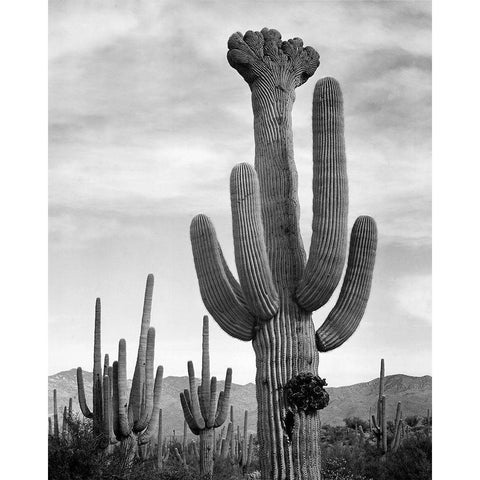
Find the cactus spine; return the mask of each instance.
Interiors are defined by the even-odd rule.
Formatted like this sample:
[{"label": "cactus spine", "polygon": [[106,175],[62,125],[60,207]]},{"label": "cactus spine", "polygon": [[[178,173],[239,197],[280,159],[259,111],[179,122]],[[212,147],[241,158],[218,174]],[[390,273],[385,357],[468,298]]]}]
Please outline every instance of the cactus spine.
[{"label": "cactus spine", "polygon": [[227,418],[230,398],[232,375],[232,370],[228,368],[226,374],[224,390],[220,392],[217,403],[217,382],[216,377],[210,377],[209,340],[209,332],[208,317],[204,315],[203,320],[202,349],[202,364],[201,383],[197,389],[193,363],[189,361],[187,365],[189,380],[189,388],[180,393],[180,397],[185,419],[191,431],[200,437],[200,474],[211,477],[213,473],[213,455],[215,446],[214,437],[214,429],[221,426]]},{"label": "cactus spine", "polygon": [[342,93],[336,79],[325,78],[316,83],[313,102],[313,232],[309,256],[307,262],[299,227],[299,209],[296,168],[294,163],[291,112],[295,98],[295,88],[307,81],[319,66],[319,56],[313,48],[304,46],[300,38],[282,42],[280,32],[264,28],[261,32],[235,33],[228,41],[228,61],[245,79],[251,90],[254,119],[255,168],[245,163],[237,165],[232,171],[230,184],[235,256],[239,282],[234,278],[225,261],[211,221],[204,215],[195,216],[191,225],[191,242],[200,290],[205,306],[220,326],[230,335],[241,340],[253,342],[257,365],[258,430],[262,479],[320,479],[320,413],[294,412],[292,430],[286,428],[287,405],[283,393],[284,384],[300,373],[307,372],[318,375],[318,351],[325,352],[339,347],[354,333],[364,313],[370,290],[377,240],[376,225],[372,218],[363,215],[356,220],[351,233],[347,268],[338,300],[326,320],[315,333],[311,314],[328,301],[340,280],[346,256],[347,238],[348,190],[346,171]]},{"label": "cactus spine", "polygon": [[[112,372],[112,381],[113,387],[112,402],[113,416],[112,414],[113,428],[116,439],[121,442],[126,454],[126,467],[130,465],[137,451],[142,457],[146,456],[148,451],[147,446],[157,433],[163,375],[163,366],[158,366],[154,381],[154,374],[155,329],[150,324],[154,279],[153,275],[149,274],[147,278],[139,343],[136,365],[129,400],[127,392],[126,351],[126,342],[123,338],[119,342],[118,360],[113,363]],[[108,381],[109,376],[105,375],[104,380]]]}]

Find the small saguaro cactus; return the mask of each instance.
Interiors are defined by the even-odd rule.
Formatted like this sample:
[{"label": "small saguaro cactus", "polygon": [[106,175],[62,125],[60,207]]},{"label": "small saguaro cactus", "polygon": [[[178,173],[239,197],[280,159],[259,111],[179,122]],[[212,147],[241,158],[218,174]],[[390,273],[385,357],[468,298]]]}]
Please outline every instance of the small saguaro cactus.
[{"label": "small saguaro cactus", "polygon": [[340,346],[355,332],[365,311],[370,290],[377,242],[376,224],[371,217],[361,216],[355,221],[351,234],[346,272],[337,302],[323,324],[315,331],[311,313],[328,303],[341,278],[347,250],[348,190],[344,136],[343,99],[339,84],[334,78],[323,78],[316,83],[313,101],[313,233],[307,260],[300,233],[297,175],[293,154],[292,111],[296,89],[313,75],[319,64],[319,55],[311,46],[304,47],[300,37],[283,42],[278,31],[265,28],[258,32],[235,33],[229,38],[227,59],[249,85],[254,116],[255,166],[245,163],[235,166],[230,177],[230,185],[235,259],[239,282],[232,274],[224,258],[211,220],[202,214],[193,218],[190,231],[193,255],[202,298],[207,309],[224,331],[235,338],[252,342],[256,356],[257,374],[258,430],[262,479],[321,479],[320,446],[320,418],[318,409],[325,405],[309,395],[313,403],[302,408],[291,407],[285,398],[284,386],[301,375],[310,375],[318,379],[318,351],[327,352]]},{"label": "small saguaro cactus", "polygon": [[157,444],[156,448],[157,460],[157,467],[160,471],[163,467],[164,463],[168,460],[169,456],[170,450],[168,446],[164,445],[163,430],[162,409],[159,409],[159,413],[157,437]]},{"label": "small saguaro cactus", "polygon": [[[129,398],[127,392],[126,351],[126,342],[123,338],[119,342],[118,360],[113,363],[112,373],[113,391],[113,429],[116,439],[122,443],[122,447],[127,454],[126,466],[128,467],[138,451],[143,458],[147,452],[147,446],[157,433],[163,375],[163,367],[158,365],[154,381],[155,329],[150,325],[154,278],[150,273],[147,278],[136,365]],[[105,375],[104,380],[110,378]]]},{"label": "small saguaro cactus", "polygon": [[380,375],[379,380],[379,394],[377,402],[377,415],[372,415],[371,419],[373,425],[372,429],[377,441],[377,446],[381,451],[384,456],[390,448],[391,451],[396,451],[400,445],[403,437],[403,422],[401,406],[401,402],[397,402],[396,415],[395,417],[393,439],[389,447],[388,443],[386,409],[386,397],[384,393],[385,381],[385,368],[384,359],[381,359]]},{"label": "small saguaro cactus", "polygon": [[215,446],[214,437],[214,429],[221,426],[227,418],[230,399],[232,372],[231,368],[227,368],[224,390],[220,392],[217,403],[217,377],[210,377],[209,340],[209,333],[208,316],[203,316],[202,352],[202,366],[201,383],[197,390],[193,363],[189,361],[187,365],[189,380],[189,388],[180,393],[180,398],[185,418],[192,433],[200,436],[200,475],[211,476],[213,473],[213,455]]}]

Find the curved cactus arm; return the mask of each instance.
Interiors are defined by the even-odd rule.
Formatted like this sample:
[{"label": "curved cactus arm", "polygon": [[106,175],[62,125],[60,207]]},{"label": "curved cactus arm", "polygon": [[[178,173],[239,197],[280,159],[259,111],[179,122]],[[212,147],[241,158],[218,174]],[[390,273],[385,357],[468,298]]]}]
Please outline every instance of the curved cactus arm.
[{"label": "curved cactus arm", "polygon": [[226,374],[224,390],[219,395],[217,411],[214,427],[216,428],[220,426],[224,423],[228,416],[230,399],[232,379],[232,369],[228,367]]},{"label": "curved cactus arm", "polygon": [[200,406],[202,415],[206,422],[209,417],[210,405],[210,369],[209,346],[209,329],[208,316],[203,316],[202,339],[202,363],[201,384],[199,390],[198,390]]},{"label": "curved cactus arm", "polygon": [[198,435],[201,429],[198,425],[193,415],[190,401],[188,399],[188,390],[184,390],[186,391],[180,393],[180,399],[185,419],[191,431],[196,435]]},{"label": "curved cactus arm", "polygon": [[261,320],[268,320],[275,315],[279,307],[279,296],[273,282],[265,243],[264,230],[261,214],[260,191],[258,176],[253,166],[246,163],[242,163],[235,166],[232,171],[230,180],[231,204],[233,223],[233,234],[235,250],[235,259],[241,287],[250,311]]},{"label": "curved cactus arm", "polygon": [[153,274],[148,274],[145,290],[140,336],[136,363],[129,400],[129,418],[133,421],[134,425],[139,422],[141,415],[142,396],[144,391],[146,354],[147,348],[147,338],[150,325],[152,300],[153,296],[154,278]]},{"label": "curved cactus arm", "polygon": [[215,422],[215,418],[217,403],[217,381],[216,377],[212,377],[210,384],[210,392],[209,399],[210,403],[209,408],[208,415],[206,419],[206,428],[210,428],[214,427]]},{"label": "curved cactus arm", "polygon": [[91,419],[93,418],[93,413],[87,405],[86,400],[84,385],[83,375],[83,371],[81,367],[77,367],[77,381],[78,397],[80,408],[82,413],[85,417]]},{"label": "curved cactus arm", "polygon": [[147,426],[150,421],[152,414],[154,399],[154,378],[153,374],[154,368],[155,333],[154,327],[150,327],[148,331],[147,338],[146,360],[145,369],[144,400],[142,403],[141,416],[138,422],[134,424],[133,431],[137,433],[143,431]]},{"label": "curved cactus arm", "polygon": [[131,427],[128,416],[127,391],[126,357],[126,341],[122,338],[119,342],[118,363],[118,418],[121,436],[125,438],[129,436],[131,432]]},{"label": "curved cactus arm", "polygon": [[192,221],[190,231],[193,255],[202,298],[207,309],[224,331],[235,338],[246,341],[251,340],[254,335],[255,319],[245,306],[245,301],[238,298],[239,289],[231,284],[233,276],[229,271],[222,254],[213,225],[209,218],[204,215],[197,215]]},{"label": "curved cactus arm", "polygon": [[187,364],[188,375],[189,379],[190,399],[189,406],[190,404],[191,411],[198,429],[205,429],[205,423],[200,407],[197,387],[196,386],[196,382],[194,369],[193,362],[189,361]]},{"label": "curved cactus arm", "polygon": [[340,346],[354,333],[360,322],[366,307],[370,291],[374,266],[377,241],[377,231],[375,222],[371,217],[361,216],[356,220],[352,230],[347,268],[341,291],[337,302],[325,321],[316,332],[316,344],[319,351],[324,352],[334,349]]},{"label": "curved cactus arm", "polygon": [[161,398],[162,387],[163,381],[163,366],[158,366],[156,371],[155,380],[153,400],[153,408],[145,431],[139,435],[138,441],[140,446],[141,445],[148,443],[153,437],[157,431],[158,426]]},{"label": "curved cactus arm", "polygon": [[312,123],[313,131],[313,206],[312,237],[309,256],[302,278],[297,288],[296,297],[299,304],[303,309],[312,312],[324,305],[329,299],[340,281],[345,261],[347,242],[348,190],[344,134],[343,101],[342,93],[338,82],[332,78],[323,78],[317,82],[314,90]]}]

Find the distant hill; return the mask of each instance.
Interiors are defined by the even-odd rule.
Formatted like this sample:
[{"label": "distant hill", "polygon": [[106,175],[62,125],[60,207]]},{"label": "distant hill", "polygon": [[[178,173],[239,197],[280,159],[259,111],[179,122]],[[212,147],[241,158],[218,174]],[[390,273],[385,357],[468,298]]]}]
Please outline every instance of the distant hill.
[{"label": "distant hill", "polygon": [[[333,425],[342,425],[345,417],[356,416],[368,420],[370,411],[375,414],[379,380],[378,378],[367,382],[342,387],[326,388],[330,395],[330,404],[321,412],[322,423]],[[385,377],[385,393],[387,401],[387,417],[393,419],[397,402],[401,400],[404,417],[411,415],[426,415],[427,409],[431,409],[432,397],[432,376],[415,377],[398,374]],[[161,403],[163,411],[164,431],[171,432],[174,428],[178,434],[183,434],[183,415],[179,399],[179,393],[188,387],[188,377],[175,377],[171,376],[164,378]],[[53,414],[53,405],[52,392],[56,387],[59,408],[61,413],[64,405],[68,405],[69,398],[73,397],[73,410],[79,412],[76,377],[76,369],[56,373],[48,377],[49,409],[49,415]],[[244,385],[232,384],[231,403],[234,407],[235,415],[235,423],[243,423],[244,409],[249,411],[249,423],[248,427],[251,432],[256,432],[257,411],[255,383]],[[87,401],[90,407],[92,396],[92,373],[83,371]],[[218,390],[223,389],[224,381],[218,381]]]}]

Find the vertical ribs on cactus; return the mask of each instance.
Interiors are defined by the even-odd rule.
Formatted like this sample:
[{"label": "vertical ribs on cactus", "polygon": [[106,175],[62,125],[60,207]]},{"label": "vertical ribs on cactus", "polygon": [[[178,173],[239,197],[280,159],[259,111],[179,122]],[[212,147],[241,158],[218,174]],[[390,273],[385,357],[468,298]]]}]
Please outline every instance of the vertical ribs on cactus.
[{"label": "vertical ribs on cactus", "polygon": [[189,361],[187,365],[189,381],[189,388],[180,393],[180,399],[185,419],[192,433],[200,436],[200,471],[201,475],[211,476],[213,472],[213,455],[215,446],[214,437],[214,429],[221,426],[227,418],[229,406],[232,377],[232,371],[229,367],[226,372],[224,390],[220,392],[217,399],[217,382],[216,377],[210,377],[209,340],[209,332],[208,317],[204,315],[203,320],[202,349],[202,362],[201,383],[197,388],[193,363]]},{"label": "vertical ribs on cactus", "polygon": [[234,167],[230,180],[234,248],[238,282],[227,265],[210,219],[201,213],[193,219],[190,230],[193,255],[202,298],[207,309],[224,331],[237,339],[253,342],[257,364],[258,427],[262,478],[308,479],[320,478],[320,423],[318,411],[293,413],[292,438],[286,432],[287,405],[283,393],[284,384],[300,373],[318,374],[318,351],[325,352],[338,348],[355,332],[365,311],[371,287],[377,240],[376,224],[370,216],[357,217],[352,229],[346,271],[337,302],[322,325],[315,332],[311,313],[323,306],[331,297],[340,281],[346,257],[347,239],[348,191],[344,137],[343,99],[338,82],[332,78],[322,78],[315,86],[313,102],[313,213],[311,246],[307,260],[300,233],[297,173],[294,161],[291,111],[295,98],[295,90],[313,75],[319,64],[319,54],[311,47],[304,47],[300,38],[282,41],[279,31],[265,28],[258,32],[235,33],[228,40],[228,61],[250,86],[254,118],[255,166],[243,163]]}]

